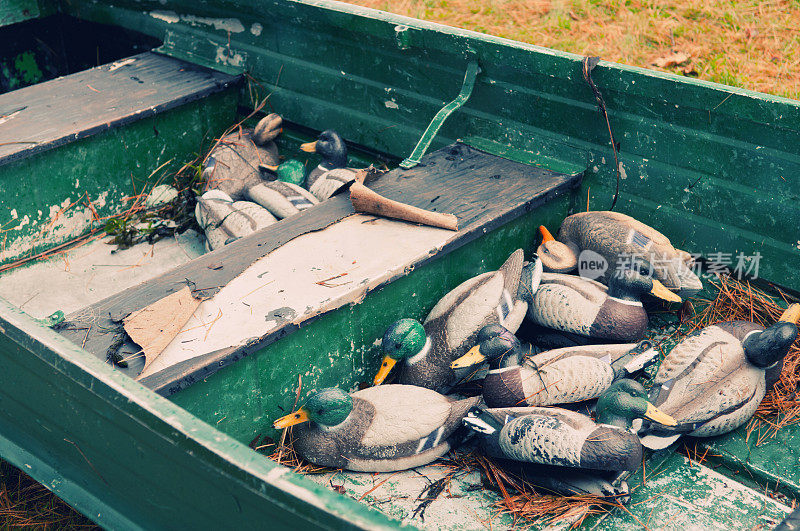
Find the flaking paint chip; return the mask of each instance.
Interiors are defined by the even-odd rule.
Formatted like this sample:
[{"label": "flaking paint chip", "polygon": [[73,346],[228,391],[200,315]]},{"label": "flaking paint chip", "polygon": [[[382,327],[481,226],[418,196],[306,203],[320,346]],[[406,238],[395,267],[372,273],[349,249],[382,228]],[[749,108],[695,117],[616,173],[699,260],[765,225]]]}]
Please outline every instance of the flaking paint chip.
[{"label": "flaking paint chip", "polygon": [[144,308],[132,313],[124,319],[124,329],[131,339],[141,347],[145,357],[145,371],[182,329],[202,301],[193,297],[188,285],[181,290],[167,296]]}]

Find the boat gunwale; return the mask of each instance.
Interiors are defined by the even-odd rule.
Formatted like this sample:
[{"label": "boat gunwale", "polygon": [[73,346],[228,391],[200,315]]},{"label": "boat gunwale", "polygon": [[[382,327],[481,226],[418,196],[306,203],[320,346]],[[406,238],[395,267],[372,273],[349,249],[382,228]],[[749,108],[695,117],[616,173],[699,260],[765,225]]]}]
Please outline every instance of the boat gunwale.
[{"label": "boat gunwale", "polygon": [[[316,484],[258,453],[198,418],[179,406],[118,371],[51,329],[42,325],[4,299],[0,297],[0,333],[50,366],[56,371],[98,397],[108,406],[112,407],[175,445],[179,442],[166,434],[177,435],[194,446],[183,450],[223,473],[229,478],[246,485],[248,489],[260,495],[269,497],[263,486],[274,488],[277,492],[300,500],[319,511],[348,525],[380,529],[394,529],[397,523],[374,509],[367,510],[356,501],[326,489],[320,489]],[[2,455],[16,466],[27,470],[36,480],[47,481],[46,470],[35,471],[20,460],[24,455],[7,455]],[[78,506],[84,514],[103,521],[95,505],[91,510]],[[36,458],[51,470],[58,470],[58,463],[48,463],[42,458]],[[322,519],[310,517],[307,522],[322,525]],[[92,499],[105,504],[101,498],[89,493]],[[280,504],[280,500],[270,497],[271,502]],[[120,514],[112,508],[116,518]],[[300,516],[295,510],[287,509]],[[70,503],[78,503],[71,498]]]}]

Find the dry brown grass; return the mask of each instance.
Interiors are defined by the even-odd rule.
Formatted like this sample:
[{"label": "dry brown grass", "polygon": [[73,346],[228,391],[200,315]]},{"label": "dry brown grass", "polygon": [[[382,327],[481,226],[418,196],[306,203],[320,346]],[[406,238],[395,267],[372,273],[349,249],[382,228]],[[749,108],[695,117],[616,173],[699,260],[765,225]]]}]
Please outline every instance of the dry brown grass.
[{"label": "dry brown grass", "polygon": [[[348,0],[352,3],[445,24],[584,55],[596,55],[608,60],[631,65],[698,76],[703,79],[788,97],[800,100],[800,0],[735,1],[713,0],[698,1],[680,0],[653,1],[629,0],[613,2],[606,0]],[[674,52],[682,52],[691,56],[687,63],[664,68],[654,66],[655,60],[668,56]]]}]

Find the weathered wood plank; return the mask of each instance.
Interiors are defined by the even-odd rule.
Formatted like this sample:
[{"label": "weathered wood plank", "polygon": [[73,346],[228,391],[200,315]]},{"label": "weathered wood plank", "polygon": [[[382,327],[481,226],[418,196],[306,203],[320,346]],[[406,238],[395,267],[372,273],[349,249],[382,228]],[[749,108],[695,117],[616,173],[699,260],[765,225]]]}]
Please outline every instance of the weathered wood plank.
[{"label": "weathered wood plank", "polygon": [[210,95],[238,82],[241,77],[228,75],[155,53],[147,52],[122,60],[0,95],[0,114],[7,115],[0,129],[0,165],[4,164],[135,121]]},{"label": "weathered wood plank", "polygon": [[[393,170],[369,185],[379,194],[426,209],[455,213],[462,229],[458,233],[422,227],[411,230],[414,235],[427,234],[421,252],[397,251],[390,266],[383,267],[382,275],[372,275],[364,283],[355,282],[328,295],[288,318],[268,320],[261,316],[262,327],[246,341],[239,341],[234,335],[226,346],[210,352],[196,352],[197,358],[166,371],[158,378],[148,378],[142,382],[154,388],[177,390],[173,384],[192,376],[207,375],[252,350],[263,347],[301,324],[341,305],[354,302],[373,290],[440,254],[449,252],[547,201],[578,183],[581,175],[561,174],[499,158],[462,144],[457,144],[425,156],[422,165],[411,170]],[[301,235],[323,229],[353,214],[346,193],[189,263],[137,287],[125,291],[71,315],[62,333],[91,352],[104,359],[119,330],[117,322],[126,315],[188,285],[198,297],[210,298],[260,259]],[[132,363],[125,371],[132,376],[137,376],[142,364]],[[409,231],[410,225],[400,222],[383,222]],[[315,247],[306,254],[336,252]],[[201,343],[214,344],[207,336]],[[408,233],[398,232],[395,236],[404,238]]]}]

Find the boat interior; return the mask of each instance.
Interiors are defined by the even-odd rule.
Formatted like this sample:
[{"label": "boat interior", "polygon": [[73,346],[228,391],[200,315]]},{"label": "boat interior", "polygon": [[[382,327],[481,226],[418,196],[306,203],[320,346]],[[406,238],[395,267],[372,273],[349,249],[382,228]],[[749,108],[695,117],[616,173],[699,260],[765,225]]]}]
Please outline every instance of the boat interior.
[{"label": "boat interior", "polygon": [[[168,411],[173,405],[236,448],[236,459],[265,461],[279,435],[271,424],[316,387],[354,388],[369,381],[380,363],[380,339],[388,325],[401,317],[423,318],[439,298],[470,276],[495,269],[518,247],[531,258],[540,224],[555,228],[571,212],[615,207],[673,237],[675,245],[706,257],[721,252],[760,253],[762,276],[792,294],[800,285],[800,242],[795,227],[800,226],[800,205],[795,176],[800,168],[798,102],[603,62],[595,72],[620,144],[618,154],[610,148],[607,126],[582,75],[580,57],[332,2],[246,2],[233,16],[234,3],[182,4],[173,11],[156,1],[77,2],[36,2],[0,24],[0,130],[0,292],[5,310],[43,320],[60,310],[66,317],[52,329],[74,346],[76,359],[125,379],[127,401],[157,400],[147,407]],[[320,158],[299,148],[325,129],[336,129],[346,139],[351,167],[387,170],[367,184],[379,194],[428,210],[456,214],[458,232],[356,213],[346,192],[216,250],[205,252],[202,231],[190,223],[163,236],[126,245],[110,222],[144,210],[148,195],[160,184],[176,185],[187,198],[199,185],[199,165],[221,135],[250,127],[270,111],[283,116],[283,131],[276,140],[281,157],[316,167]],[[767,526],[782,519],[800,491],[792,425],[764,441],[743,429],[696,445],[701,459],[669,450],[654,454],[631,480],[632,505],[588,518],[586,527],[638,528],[655,511],[662,519],[704,527],[727,525]],[[320,500],[351,497],[394,519],[428,529],[503,527],[516,523],[496,507],[503,495],[483,489],[480,470],[458,470],[446,462],[390,476],[333,471],[308,476]],[[148,310],[154,323],[166,323],[186,301],[194,305],[189,318],[171,327],[169,343],[151,360],[126,332],[126,318]],[[681,323],[676,313],[657,306],[649,335],[666,346]],[[441,479],[449,485],[442,498],[419,509],[428,488]],[[53,401],[53,417],[39,422],[58,424],[59,401],[87,400],[65,388]],[[135,217],[134,234],[153,232],[152,222]],[[461,103],[443,123],[436,114],[463,95]],[[82,509],[84,503],[56,485],[52,488]],[[82,446],[82,452],[105,453],[100,444]]]}]

